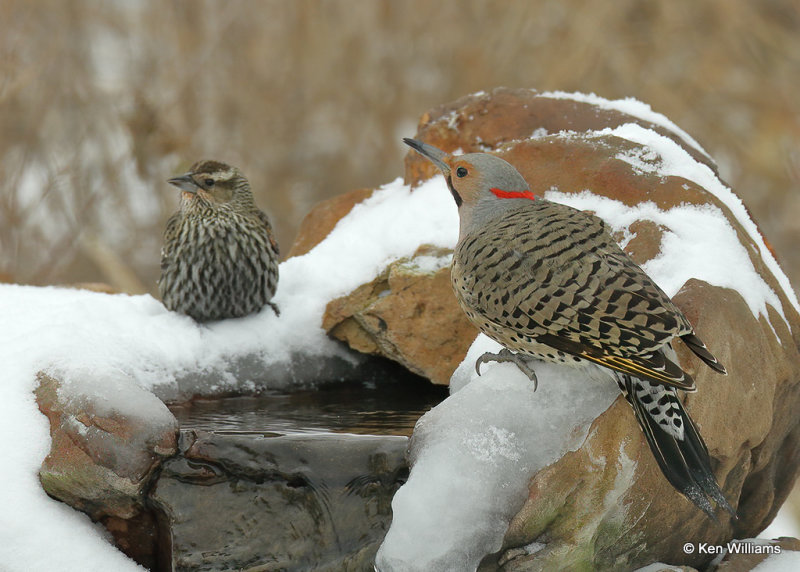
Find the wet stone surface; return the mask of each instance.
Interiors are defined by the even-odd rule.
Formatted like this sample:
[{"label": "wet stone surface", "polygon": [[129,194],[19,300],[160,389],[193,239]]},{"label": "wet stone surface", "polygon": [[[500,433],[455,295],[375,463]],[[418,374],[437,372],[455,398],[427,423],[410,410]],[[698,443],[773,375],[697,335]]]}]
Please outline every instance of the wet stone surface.
[{"label": "wet stone surface", "polygon": [[179,570],[371,570],[376,551],[391,522],[391,498],[409,474],[405,459],[407,437],[325,434],[302,434],[214,433],[190,430],[181,432],[182,455],[166,462],[150,497],[163,519],[162,526],[170,531],[171,543],[169,560],[161,568]]}]

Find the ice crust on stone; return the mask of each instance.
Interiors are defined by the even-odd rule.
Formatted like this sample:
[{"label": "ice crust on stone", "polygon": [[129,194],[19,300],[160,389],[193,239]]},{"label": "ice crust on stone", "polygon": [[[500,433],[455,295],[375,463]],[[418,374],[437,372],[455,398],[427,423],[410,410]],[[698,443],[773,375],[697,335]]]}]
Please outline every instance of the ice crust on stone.
[{"label": "ice crust on stone", "polygon": [[484,364],[480,377],[475,370],[475,360],[485,352],[497,352],[502,346],[480,334],[451,379],[451,396],[421,418],[416,427],[410,449],[410,457],[413,467],[409,480],[397,493],[393,501],[393,523],[377,557],[377,568],[383,572],[428,571],[435,572],[475,570],[483,556],[498,550],[509,522],[526,497],[530,475],[582,444],[592,421],[618,397],[619,391],[609,372],[596,367],[574,368],[542,363],[535,367],[539,383],[538,390],[534,392],[533,383],[512,364]]}]

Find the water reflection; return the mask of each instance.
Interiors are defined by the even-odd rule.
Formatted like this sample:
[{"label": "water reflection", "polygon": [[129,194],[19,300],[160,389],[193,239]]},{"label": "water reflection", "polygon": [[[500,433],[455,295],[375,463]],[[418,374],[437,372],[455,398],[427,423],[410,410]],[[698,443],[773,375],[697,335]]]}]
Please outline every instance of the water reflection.
[{"label": "water reflection", "polygon": [[169,407],[183,428],[222,433],[267,433],[290,434],[351,433],[367,435],[410,435],[417,419],[447,396],[447,389],[413,377],[406,378],[379,381],[330,383],[313,390],[296,391],[291,393],[265,392],[255,396],[241,396],[210,399],[198,398],[186,403]]}]

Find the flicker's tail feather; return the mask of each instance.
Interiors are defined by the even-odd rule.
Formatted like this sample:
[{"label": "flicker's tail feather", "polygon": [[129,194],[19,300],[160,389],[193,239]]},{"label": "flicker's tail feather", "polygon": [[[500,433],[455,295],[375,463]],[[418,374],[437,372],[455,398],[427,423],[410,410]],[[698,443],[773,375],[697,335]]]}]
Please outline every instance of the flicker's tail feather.
[{"label": "flicker's tail feather", "polygon": [[725,367],[710,353],[704,343],[697,336],[692,333],[681,336],[681,340],[699,357],[714,370],[724,375],[727,374]]},{"label": "flicker's tail feather", "polygon": [[[711,499],[737,519],[736,513],[724,496],[712,472],[708,450],[696,427],[673,390],[665,388],[666,393],[662,394],[659,402],[665,401],[665,396],[669,397],[669,409],[675,417],[671,422],[671,430],[667,431],[663,415],[653,414],[653,407],[649,405],[647,393],[642,399],[642,391],[639,380],[627,374],[618,374],[620,385],[633,409],[651,450],[663,474],[672,485],[712,519],[717,521]],[[675,432],[674,427],[683,429]]]}]

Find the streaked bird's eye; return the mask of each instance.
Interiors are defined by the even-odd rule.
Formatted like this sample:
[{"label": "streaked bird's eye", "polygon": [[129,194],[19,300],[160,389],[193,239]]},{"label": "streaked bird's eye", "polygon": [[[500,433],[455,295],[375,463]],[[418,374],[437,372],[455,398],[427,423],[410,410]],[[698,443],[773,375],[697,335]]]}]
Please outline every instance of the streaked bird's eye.
[{"label": "streaked bird's eye", "polygon": [[215,183],[214,179],[208,178],[207,177],[204,181],[204,182],[207,187],[210,187],[214,185]]}]

